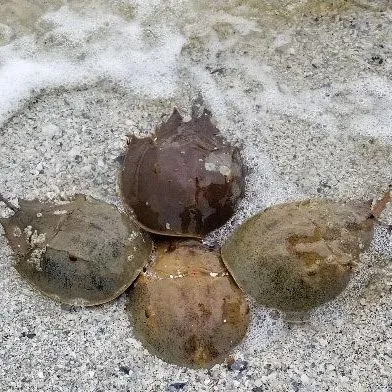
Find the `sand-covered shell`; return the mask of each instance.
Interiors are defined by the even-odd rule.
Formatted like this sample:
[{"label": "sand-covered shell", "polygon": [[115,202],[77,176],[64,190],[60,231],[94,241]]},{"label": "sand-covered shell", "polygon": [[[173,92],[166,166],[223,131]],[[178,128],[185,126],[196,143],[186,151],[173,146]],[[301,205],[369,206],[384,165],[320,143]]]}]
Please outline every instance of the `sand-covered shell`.
[{"label": "sand-covered shell", "polygon": [[259,304],[287,311],[306,311],[332,299],[346,287],[361,252],[368,247],[372,239],[374,219],[370,209],[370,203],[345,203],[317,200],[309,200],[278,205],[268,209],[254,216],[241,225],[226,241],[221,250],[223,261],[237,283],[244,291],[255,299]]},{"label": "sand-covered shell", "polygon": [[130,314],[135,334],[151,352],[167,362],[192,367],[209,367],[223,360],[234,346],[240,342],[245,335],[249,320],[248,308],[244,295],[228,274],[220,259],[219,253],[205,249],[201,244],[195,241],[158,245],[156,262],[143,274],[139,276],[134,289],[130,293],[127,310]]},{"label": "sand-covered shell", "polygon": [[244,168],[238,148],[232,146],[219,135],[219,130],[211,123],[210,116],[206,111],[201,117],[194,117],[190,122],[184,122],[179,112],[175,109],[169,120],[157,129],[154,138],[150,137],[139,139],[134,137],[130,140],[120,178],[120,187],[124,204],[133,210],[137,220],[144,229],[154,233],[176,236],[201,237],[225,223],[232,216],[236,204],[244,190]]},{"label": "sand-covered shell", "polygon": [[66,304],[90,306],[104,303],[115,298],[125,291],[136,278],[149,259],[152,249],[152,243],[148,236],[141,233],[138,226],[132,222],[128,216],[119,212],[115,206],[79,194],[73,200],[65,204],[43,203],[36,200],[31,201],[19,200],[20,208],[9,218],[0,220],[11,248],[15,253],[15,267],[22,277],[47,296]]}]

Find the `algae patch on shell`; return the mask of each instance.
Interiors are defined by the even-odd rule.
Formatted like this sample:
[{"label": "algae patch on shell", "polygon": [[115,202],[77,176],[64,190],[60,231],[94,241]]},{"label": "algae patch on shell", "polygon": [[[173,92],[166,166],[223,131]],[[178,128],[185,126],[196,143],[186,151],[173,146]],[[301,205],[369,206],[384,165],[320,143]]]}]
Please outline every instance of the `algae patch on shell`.
[{"label": "algae patch on shell", "polygon": [[346,287],[361,252],[368,247],[372,239],[374,220],[369,203],[340,203],[331,201],[309,200],[274,206],[254,216],[241,225],[225,243],[221,251],[223,261],[237,283],[245,292],[254,298],[259,304],[287,311],[306,311],[330,300],[336,296]]},{"label": "algae patch on shell", "polygon": [[218,130],[211,122],[209,114],[205,111],[201,117],[194,117],[186,123],[175,109],[170,118],[156,130],[155,138],[131,139],[126,154],[120,178],[120,187],[124,204],[132,210],[141,226],[146,230],[156,233],[174,236],[201,237],[225,223],[232,215],[237,202],[242,195],[244,187],[244,168],[238,148],[232,146],[223,139]]},{"label": "algae patch on shell", "polygon": [[42,203],[36,200],[31,201],[19,200],[20,208],[9,218],[0,220],[11,248],[15,253],[16,258],[15,267],[22,277],[47,296],[66,304],[90,306],[104,303],[117,297],[133,282],[149,259],[152,249],[152,243],[126,215],[119,212],[115,206],[78,194],[73,200],[66,204]]},{"label": "algae patch on shell", "polygon": [[162,244],[158,245],[156,262],[143,274],[139,277],[134,288],[130,293],[127,310],[130,314],[135,334],[151,352],[167,362],[192,367],[209,367],[224,360],[234,346],[240,342],[244,336],[249,322],[248,306],[243,294],[228,274],[221,261],[218,253],[206,249],[197,241],[187,241],[180,243]]}]

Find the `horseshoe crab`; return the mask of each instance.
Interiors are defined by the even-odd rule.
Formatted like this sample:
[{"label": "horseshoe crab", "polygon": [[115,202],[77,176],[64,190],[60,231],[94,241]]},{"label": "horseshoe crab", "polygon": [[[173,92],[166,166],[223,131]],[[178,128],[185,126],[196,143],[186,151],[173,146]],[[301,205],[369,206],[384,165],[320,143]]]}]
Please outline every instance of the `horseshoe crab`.
[{"label": "horseshoe crab", "polygon": [[[375,214],[372,212],[370,203],[342,203],[318,200],[309,200],[278,205],[267,209],[244,222],[224,244],[221,250],[223,261],[237,283],[244,291],[254,298],[259,304],[287,311],[306,311],[330,300],[336,296],[346,287],[361,252],[368,247],[372,239]],[[380,208],[372,209],[379,212]]]},{"label": "horseshoe crab", "polygon": [[236,204],[244,190],[244,168],[238,148],[231,146],[219,135],[219,131],[211,122],[209,113],[205,110],[201,117],[194,116],[191,121],[185,123],[176,108],[169,119],[155,131],[155,138],[150,137],[141,139],[131,137],[120,177],[120,187],[124,204],[133,211],[141,227],[150,232],[171,236],[192,237],[200,238],[225,223],[232,215]]},{"label": "horseshoe crab", "polygon": [[149,258],[152,250],[152,243],[126,215],[121,213],[112,205],[78,194],[73,200],[65,204],[42,203],[36,200],[31,201],[19,200],[20,210],[6,203],[16,213],[8,219],[0,219],[10,246],[16,255],[15,267],[22,277],[47,296],[66,304],[90,306],[104,303],[115,298],[125,291],[137,277]]},{"label": "horseshoe crab", "polygon": [[176,243],[158,245],[156,262],[143,274],[137,280],[134,288],[130,295],[127,310],[130,314],[136,335],[148,349],[152,353],[168,362],[193,367],[209,367],[224,359],[229,352],[244,337],[249,321],[248,306],[242,293],[228,274],[221,261],[218,253],[207,250],[196,240]]}]

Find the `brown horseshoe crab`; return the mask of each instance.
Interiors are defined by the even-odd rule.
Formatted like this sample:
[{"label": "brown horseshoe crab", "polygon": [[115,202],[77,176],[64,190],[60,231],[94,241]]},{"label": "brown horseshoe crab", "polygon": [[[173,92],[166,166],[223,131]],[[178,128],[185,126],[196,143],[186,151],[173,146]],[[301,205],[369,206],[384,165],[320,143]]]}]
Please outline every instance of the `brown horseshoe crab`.
[{"label": "brown horseshoe crab", "polygon": [[154,233],[172,236],[193,237],[200,238],[225,223],[232,215],[236,204],[244,190],[244,167],[238,149],[229,144],[219,135],[219,131],[211,122],[209,113],[205,111],[201,117],[194,117],[188,122],[183,122],[181,116],[175,108],[169,120],[158,128],[155,133],[155,138],[138,139],[134,137],[130,140],[120,178],[121,193],[125,205],[132,209],[140,225],[146,230]]},{"label": "brown horseshoe crab", "polygon": [[131,291],[127,308],[131,316],[135,334],[150,351],[168,362],[193,367],[209,367],[223,360],[234,346],[239,343],[244,336],[249,322],[248,307],[244,296],[226,271],[217,252],[208,250],[195,240],[182,242],[158,245],[156,262],[144,274],[140,275],[133,290]]},{"label": "brown horseshoe crab", "polygon": [[223,245],[221,252],[224,263],[239,286],[261,305],[278,308],[285,311],[306,311],[332,299],[346,287],[360,254],[369,246],[372,238],[375,219],[381,212],[386,202],[385,198],[372,209],[370,203],[341,203],[330,201],[312,200],[283,204],[271,207],[244,222]]},{"label": "brown horseshoe crab", "polygon": [[149,259],[152,249],[152,243],[126,215],[119,212],[115,206],[78,194],[73,200],[65,204],[42,203],[36,200],[31,201],[19,200],[20,210],[6,203],[16,213],[8,219],[0,219],[10,246],[16,255],[15,267],[22,277],[47,296],[66,304],[90,306],[104,303],[115,298],[124,292],[136,278]]}]

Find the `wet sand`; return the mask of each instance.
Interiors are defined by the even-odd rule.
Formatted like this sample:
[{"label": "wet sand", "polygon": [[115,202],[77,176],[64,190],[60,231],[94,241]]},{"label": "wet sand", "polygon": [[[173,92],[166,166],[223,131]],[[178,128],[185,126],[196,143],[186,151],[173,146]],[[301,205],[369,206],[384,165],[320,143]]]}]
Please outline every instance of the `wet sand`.
[{"label": "wet sand", "polygon": [[[117,184],[119,165],[117,158],[125,149],[126,134],[147,135],[176,107],[188,119],[195,99],[201,99],[225,137],[240,147],[249,170],[245,197],[232,220],[208,237],[206,242],[223,241],[239,223],[254,213],[279,202],[321,197],[343,200],[367,200],[380,196],[392,181],[392,11],[387,1],[216,1],[213,5],[203,1],[159,1],[139,2],[67,1],[8,2],[0,3],[0,193],[15,203],[17,198],[64,199],[81,192],[120,206]],[[0,389],[7,391],[203,391],[390,391],[392,387],[392,297],[391,236],[385,228],[378,226],[371,248],[362,255],[357,271],[344,293],[300,322],[289,322],[277,311],[252,305],[252,322],[245,340],[231,354],[244,364],[231,371],[224,363],[208,370],[193,370],[170,365],[149,354],[135,338],[124,308],[127,294],[108,304],[91,308],[65,307],[42,296],[21,279],[12,266],[12,254],[4,236],[0,236],[0,364]],[[381,219],[392,224],[391,208]],[[0,215],[5,216],[11,212],[0,202]]]}]

